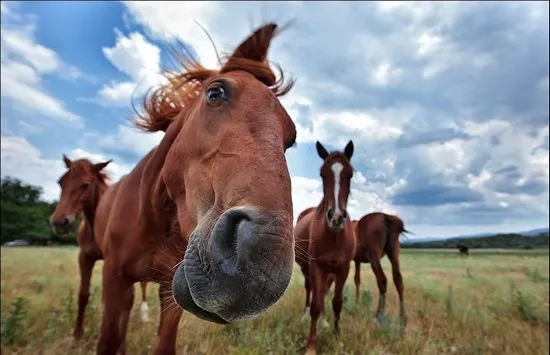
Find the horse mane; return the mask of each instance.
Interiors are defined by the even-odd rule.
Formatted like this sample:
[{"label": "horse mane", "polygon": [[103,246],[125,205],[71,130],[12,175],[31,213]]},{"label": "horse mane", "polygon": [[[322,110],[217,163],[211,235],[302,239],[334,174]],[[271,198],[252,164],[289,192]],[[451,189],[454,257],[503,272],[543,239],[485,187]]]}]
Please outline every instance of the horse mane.
[{"label": "horse mane", "polygon": [[[215,75],[235,71],[244,71],[251,74],[268,87],[277,96],[283,96],[293,87],[294,81],[290,79],[287,83],[281,66],[275,65],[279,72],[279,80],[271,68],[266,58],[262,59],[260,55],[256,58],[255,53],[251,53],[254,59],[246,58],[241,53],[243,49],[242,44],[233,54],[224,56],[225,62],[218,70],[206,68],[191,56],[188,50],[182,44],[179,49],[172,48],[172,54],[180,68],[173,70],[168,69],[162,74],[169,82],[155,89],[151,89],[144,96],[142,100],[143,115],[136,111],[138,118],[134,123],[138,128],[147,132],[166,131],[170,125],[183,109],[187,108],[201,95],[202,85],[207,79]],[[261,31],[259,35],[254,36],[255,41],[246,48],[249,52],[262,48],[268,48],[270,41],[276,36],[276,25],[272,24],[269,31]]]},{"label": "horse mane", "polygon": [[100,185],[105,186],[107,186],[110,179],[110,178],[106,172],[102,171],[98,172],[97,174]]}]

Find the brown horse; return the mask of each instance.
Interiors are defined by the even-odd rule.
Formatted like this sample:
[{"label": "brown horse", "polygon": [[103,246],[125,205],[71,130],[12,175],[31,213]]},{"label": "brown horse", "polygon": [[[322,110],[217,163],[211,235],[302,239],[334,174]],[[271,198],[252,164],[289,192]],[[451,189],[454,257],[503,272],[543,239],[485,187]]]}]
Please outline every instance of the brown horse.
[{"label": "brown horse", "polygon": [[[73,336],[76,341],[80,340],[83,334],[83,326],[85,311],[89,298],[90,281],[94,264],[104,257],[94,238],[93,231],[95,217],[97,206],[107,187],[107,175],[103,170],[111,161],[93,164],[87,159],[72,161],[63,154],[63,160],[68,171],[64,173],[58,181],[61,189],[60,199],[54,211],[50,217],[50,224],[54,232],[58,234],[65,234],[72,230],[76,216],[82,213],[84,217],[77,230],[77,239],[79,246],[79,254],[78,259],[81,278],[78,299],[78,311]],[[141,282],[142,300],[141,313],[143,321],[148,321],[148,312],[146,286],[146,282]]]},{"label": "brown horse", "polygon": [[355,275],[354,279],[356,287],[356,299],[359,300],[360,290],[360,263],[370,263],[373,272],[376,278],[379,291],[379,301],[376,313],[376,318],[379,323],[384,322],[385,301],[387,286],[387,280],[381,265],[381,259],[386,254],[391,262],[393,278],[399,297],[400,303],[400,319],[402,328],[405,328],[407,320],[405,312],[404,299],[404,288],[402,276],[400,270],[399,254],[400,250],[399,235],[404,232],[409,233],[404,227],[403,221],[397,216],[378,212],[365,215],[358,221],[352,221],[357,241],[357,247],[354,259],[355,265]]},{"label": "brown horse", "polygon": [[335,319],[334,324],[335,335],[339,335],[339,321],[343,300],[343,288],[349,272],[350,264],[355,252],[356,244],[352,226],[346,210],[353,170],[350,160],[353,154],[353,144],[351,140],[346,146],[344,152],[335,151],[329,154],[320,142],[316,143],[317,152],[323,161],[320,172],[323,183],[323,198],[318,206],[306,209],[299,215],[294,233],[296,242],[295,247],[296,261],[300,267],[305,279],[306,299],[306,313],[310,303],[310,293],[313,293],[310,310],[311,320],[311,325],[307,348],[307,354],[316,354],[317,340],[316,327],[318,318],[324,310],[324,298],[332,281],[336,283],[332,302]]},{"label": "brown horse", "polygon": [[98,354],[124,353],[128,318],[133,302],[132,282],[151,281],[160,283],[161,313],[158,344],[154,354],[174,354],[177,330],[182,308],[205,320],[225,324],[256,317],[277,301],[287,289],[292,274],[294,254],[293,249],[291,183],[284,152],[295,143],[296,135],[295,125],[277,98],[289,91],[292,85],[277,79],[267,61],[268,48],[278,25],[268,23],[257,30],[230,55],[219,70],[210,70],[185,57],[182,61],[185,71],[166,75],[170,82],[144,98],[145,115],[137,125],[148,132],[166,131],[161,143],[151,151],[100,200],[94,229],[105,258],[103,270],[103,319],[97,350]]}]

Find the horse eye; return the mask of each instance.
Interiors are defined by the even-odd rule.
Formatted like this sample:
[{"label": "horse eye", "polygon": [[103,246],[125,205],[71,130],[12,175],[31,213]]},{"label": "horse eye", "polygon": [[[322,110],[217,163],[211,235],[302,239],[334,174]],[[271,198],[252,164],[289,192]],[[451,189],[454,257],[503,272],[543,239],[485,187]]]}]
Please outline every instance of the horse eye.
[{"label": "horse eye", "polygon": [[83,189],[87,188],[89,185],[88,183],[82,183],[80,187]]},{"label": "horse eye", "polygon": [[206,97],[208,103],[211,104],[215,103],[221,99],[225,99],[226,98],[225,91],[222,86],[212,86],[207,90]]}]

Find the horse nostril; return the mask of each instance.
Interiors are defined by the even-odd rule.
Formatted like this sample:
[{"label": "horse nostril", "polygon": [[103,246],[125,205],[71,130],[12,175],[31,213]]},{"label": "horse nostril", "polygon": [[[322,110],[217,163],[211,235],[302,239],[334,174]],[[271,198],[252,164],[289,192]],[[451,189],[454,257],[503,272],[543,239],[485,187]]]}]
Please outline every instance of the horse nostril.
[{"label": "horse nostril", "polygon": [[342,219],[348,218],[347,217],[347,212],[348,211],[344,210],[342,212]]},{"label": "horse nostril", "polygon": [[329,207],[327,214],[327,216],[329,220],[332,219],[333,215],[333,210],[330,208]]},{"label": "horse nostril", "polygon": [[62,223],[62,226],[66,227],[66,225],[67,227],[70,223],[69,219],[65,218]]}]

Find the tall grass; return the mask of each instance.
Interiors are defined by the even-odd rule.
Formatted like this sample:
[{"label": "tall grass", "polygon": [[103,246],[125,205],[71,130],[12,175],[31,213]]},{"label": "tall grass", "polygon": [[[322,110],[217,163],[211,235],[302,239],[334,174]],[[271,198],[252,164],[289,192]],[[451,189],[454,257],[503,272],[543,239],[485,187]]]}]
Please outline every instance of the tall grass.
[{"label": "tall grass", "polygon": [[[344,306],[341,318],[341,337],[335,338],[332,331],[333,318],[331,300],[325,299],[325,317],[331,327],[318,326],[319,354],[548,354],[549,311],[548,254],[529,251],[471,253],[470,258],[462,258],[456,253],[403,249],[401,263],[405,286],[405,303],[409,322],[403,337],[398,326],[398,299],[391,277],[391,268],[387,259],[383,259],[383,266],[388,278],[386,313],[389,322],[381,328],[373,319],[379,295],[375,280],[368,264],[363,266],[361,298],[355,302],[355,288],[352,271],[346,285]],[[80,345],[73,347],[72,334],[77,307],[76,299],[79,281],[76,248],[1,248],[1,268],[2,354],[94,354],[101,321],[101,262],[95,266],[90,299],[86,314],[84,339]],[[283,298],[257,319],[234,325],[222,326],[205,322],[185,313],[180,323],[177,344],[178,354],[303,354],[309,330],[310,317],[303,318],[305,295],[302,276],[296,267],[289,287]],[[152,319],[150,323],[141,323],[139,316],[139,293],[136,285],[136,300],[128,331],[128,354],[152,354],[157,341],[157,329],[159,312],[158,285],[149,283],[149,303]]]}]

